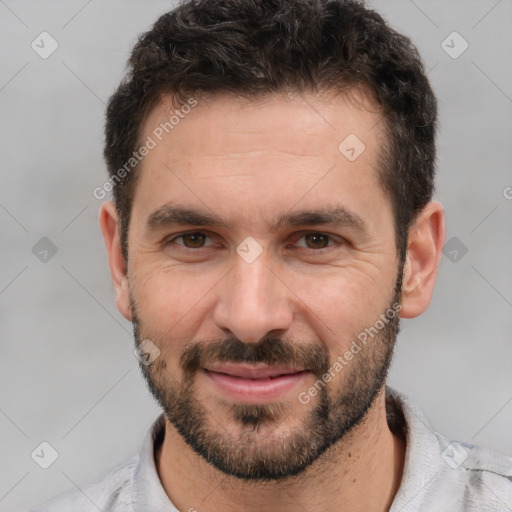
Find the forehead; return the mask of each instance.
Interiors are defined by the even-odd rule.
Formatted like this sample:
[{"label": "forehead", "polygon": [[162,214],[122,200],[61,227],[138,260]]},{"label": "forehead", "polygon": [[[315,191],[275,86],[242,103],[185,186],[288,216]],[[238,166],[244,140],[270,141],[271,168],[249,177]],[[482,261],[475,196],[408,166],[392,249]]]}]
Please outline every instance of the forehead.
[{"label": "forehead", "polygon": [[377,108],[363,92],[353,89],[350,93],[312,94],[270,94],[253,100],[226,94],[192,98],[180,105],[170,97],[165,97],[152,109],[143,126],[140,142],[152,140],[155,145],[144,158],[139,169],[140,174],[135,192],[134,207],[147,216],[157,208],[172,202],[200,205],[227,217],[235,215],[248,219],[267,214],[274,218],[300,202],[302,207],[338,202],[341,197],[354,212],[373,201],[374,207],[383,202],[384,196],[377,178],[378,155],[381,144],[381,118]]},{"label": "forehead", "polygon": [[[163,96],[147,117],[142,128],[142,139],[152,135],[159,143],[164,139],[171,140],[178,150],[187,151],[190,140],[194,142],[194,152],[207,152],[211,155],[221,154],[226,150],[231,151],[233,144],[243,145],[242,149],[247,150],[251,148],[281,151],[287,147],[303,148],[299,152],[305,156],[318,154],[318,149],[327,149],[330,154],[346,136],[352,134],[364,141],[366,146],[371,146],[380,132],[377,127],[381,119],[378,107],[363,89],[353,88],[343,92],[327,91],[316,93],[275,93],[249,98],[227,94],[202,95],[196,98],[192,96],[180,102],[172,96]],[[201,136],[194,137],[198,128]]]}]

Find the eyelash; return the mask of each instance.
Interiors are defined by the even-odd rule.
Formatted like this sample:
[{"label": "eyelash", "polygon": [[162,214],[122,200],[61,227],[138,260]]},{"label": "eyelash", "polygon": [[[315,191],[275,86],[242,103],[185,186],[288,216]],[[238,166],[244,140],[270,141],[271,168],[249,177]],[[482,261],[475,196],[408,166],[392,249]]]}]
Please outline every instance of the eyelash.
[{"label": "eyelash", "polygon": [[[308,235],[319,235],[323,237],[327,237],[330,243],[328,246],[316,249],[307,247],[299,247],[302,249],[308,249],[315,252],[319,252],[331,249],[337,245],[342,245],[346,242],[343,238],[318,231],[309,231],[305,232],[302,232],[301,236],[295,240],[295,243]],[[164,241],[164,245],[168,246],[175,243],[175,241],[189,235],[202,235],[211,239],[211,238],[207,233],[200,231],[189,231],[169,238]],[[187,247],[182,244],[176,244],[184,249],[197,252],[208,248],[210,246],[194,248]]]}]

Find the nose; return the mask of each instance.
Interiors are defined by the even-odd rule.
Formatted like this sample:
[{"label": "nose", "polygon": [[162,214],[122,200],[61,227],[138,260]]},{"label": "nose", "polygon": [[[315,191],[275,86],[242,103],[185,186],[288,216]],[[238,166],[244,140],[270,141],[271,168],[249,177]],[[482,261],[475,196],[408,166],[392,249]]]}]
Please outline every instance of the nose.
[{"label": "nose", "polygon": [[274,336],[281,335],[290,328],[293,316],[292,299],[292,293],[279,277],[278,271],[271,268],[268,260],[263,253],[256,261],[248,263],[236,254],[233,268],[220,284],[219,297],[214,314],[214,321],[219,328],[246,343],[255,343],[267,336]]}]

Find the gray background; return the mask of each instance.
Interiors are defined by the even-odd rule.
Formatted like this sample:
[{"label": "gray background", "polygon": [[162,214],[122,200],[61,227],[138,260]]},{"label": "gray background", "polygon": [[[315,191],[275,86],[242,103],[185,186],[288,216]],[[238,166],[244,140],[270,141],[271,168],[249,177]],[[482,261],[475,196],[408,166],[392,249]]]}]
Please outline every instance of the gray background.
[{"label": "gray background", "polygon": [[[104,103],[117,85],[134,39],[172,5],[168,2],[57,0],[28,1],[0,0],[0,122],[1,160],[0,211],[2,262],[0,273],[1,379],[0,419],[1,441],[0,509],[6,512],[24,510],[83,482],[135,453],[145,429],[159,411],[147,392],[132,352],[131,325],[117,313],[103,243],[97,223],[98,202],[91,192],[106,179],[102,156]],[[432,305],[422,317],[403,322],[390,383],[407,393],[421,405],[437,430],[454,439],[481,444],[512,456],[512,346],[510,342],[512,302],[512,199],[512,178],[510,167],[512,160],[512,7],[510,0],[448,1],[377,0],[372,3],[394,26],[414,39],[424,59],[440,103],[438,199],[446,206],[448,240],[456,236],[455,244],[464,244],[469,251],[455,262],[444,256]],[[58,450],[59,458],[47,470],[42,469],[31,459],[31,452],[44,440]],[[42,59],[30,46],[42,31],[48,31],[60,46],[48,59]],[[469,48],[455,60],[440,45],[455,30],[469,43]],[[57,247],[57,253],[41,262],[31,249],[44,236]],[[454,52],[462,48],[460,39],[447,39]]]}]

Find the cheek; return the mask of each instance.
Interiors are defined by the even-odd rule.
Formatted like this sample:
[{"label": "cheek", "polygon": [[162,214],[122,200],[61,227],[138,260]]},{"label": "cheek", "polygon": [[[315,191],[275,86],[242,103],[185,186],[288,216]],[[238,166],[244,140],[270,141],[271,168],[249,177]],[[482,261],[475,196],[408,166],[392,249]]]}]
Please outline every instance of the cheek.
[{"label": "cheek", "polygon": [[187,336],[187,331],[194,330],[198,323],[208,299],[208,293],[214,289],[215,285],[219,280],[218,272],[202,272],[197,269],[193,271],[188,270],[182,265],[166,265],[156,264],[146,266],[140,269],[130,277],[131,293],[137,307],[137,315],[145,330],[146,335],[152,335],[156,337],[175,336]]},{"label": "cheek", "polygon": [[[295,284],[292,289],[296,292],[301,313],[306,319],[307,324],[324,343],[331,353],[343,353],[357,334],[375,323],[379,316],[389,305],[389,300],[394,284],[394,276],[385,274],[377,268],[369,265],[354,265],[341,268],[332,269],[328,272],[296,276]],[[288,279],[292,281],[292,275]]]},{"label": "cheek", "polygon": [[[275,270],[287,287],[282,299],[287,301],[287,307],[294,309],[296,326],[292,327],[292,332],[303,331],[314,338],[333,354],[343,353],[357,334],[375,322],[388,305],[388,301],[394,284],[394,273],[390,268],[377,264],[375,255],[359,255],[360,259],[343,265],[311,265],[307,266],[277,265]],[[130,275],[130,288],[137,307],[137,313],[141,326],[141,335],[158,341],[162,351],[176,352],[178,346],[182,349],[185,344],[197,338],[199,334],[208,332],[211,336],[213,323],[209,323],[222,293],[229,293],[229,288],[224,287],[222,281],[229,271],[229,265],[206,265],[163,264],[159,262],[138,261],[134,257]]]}]

